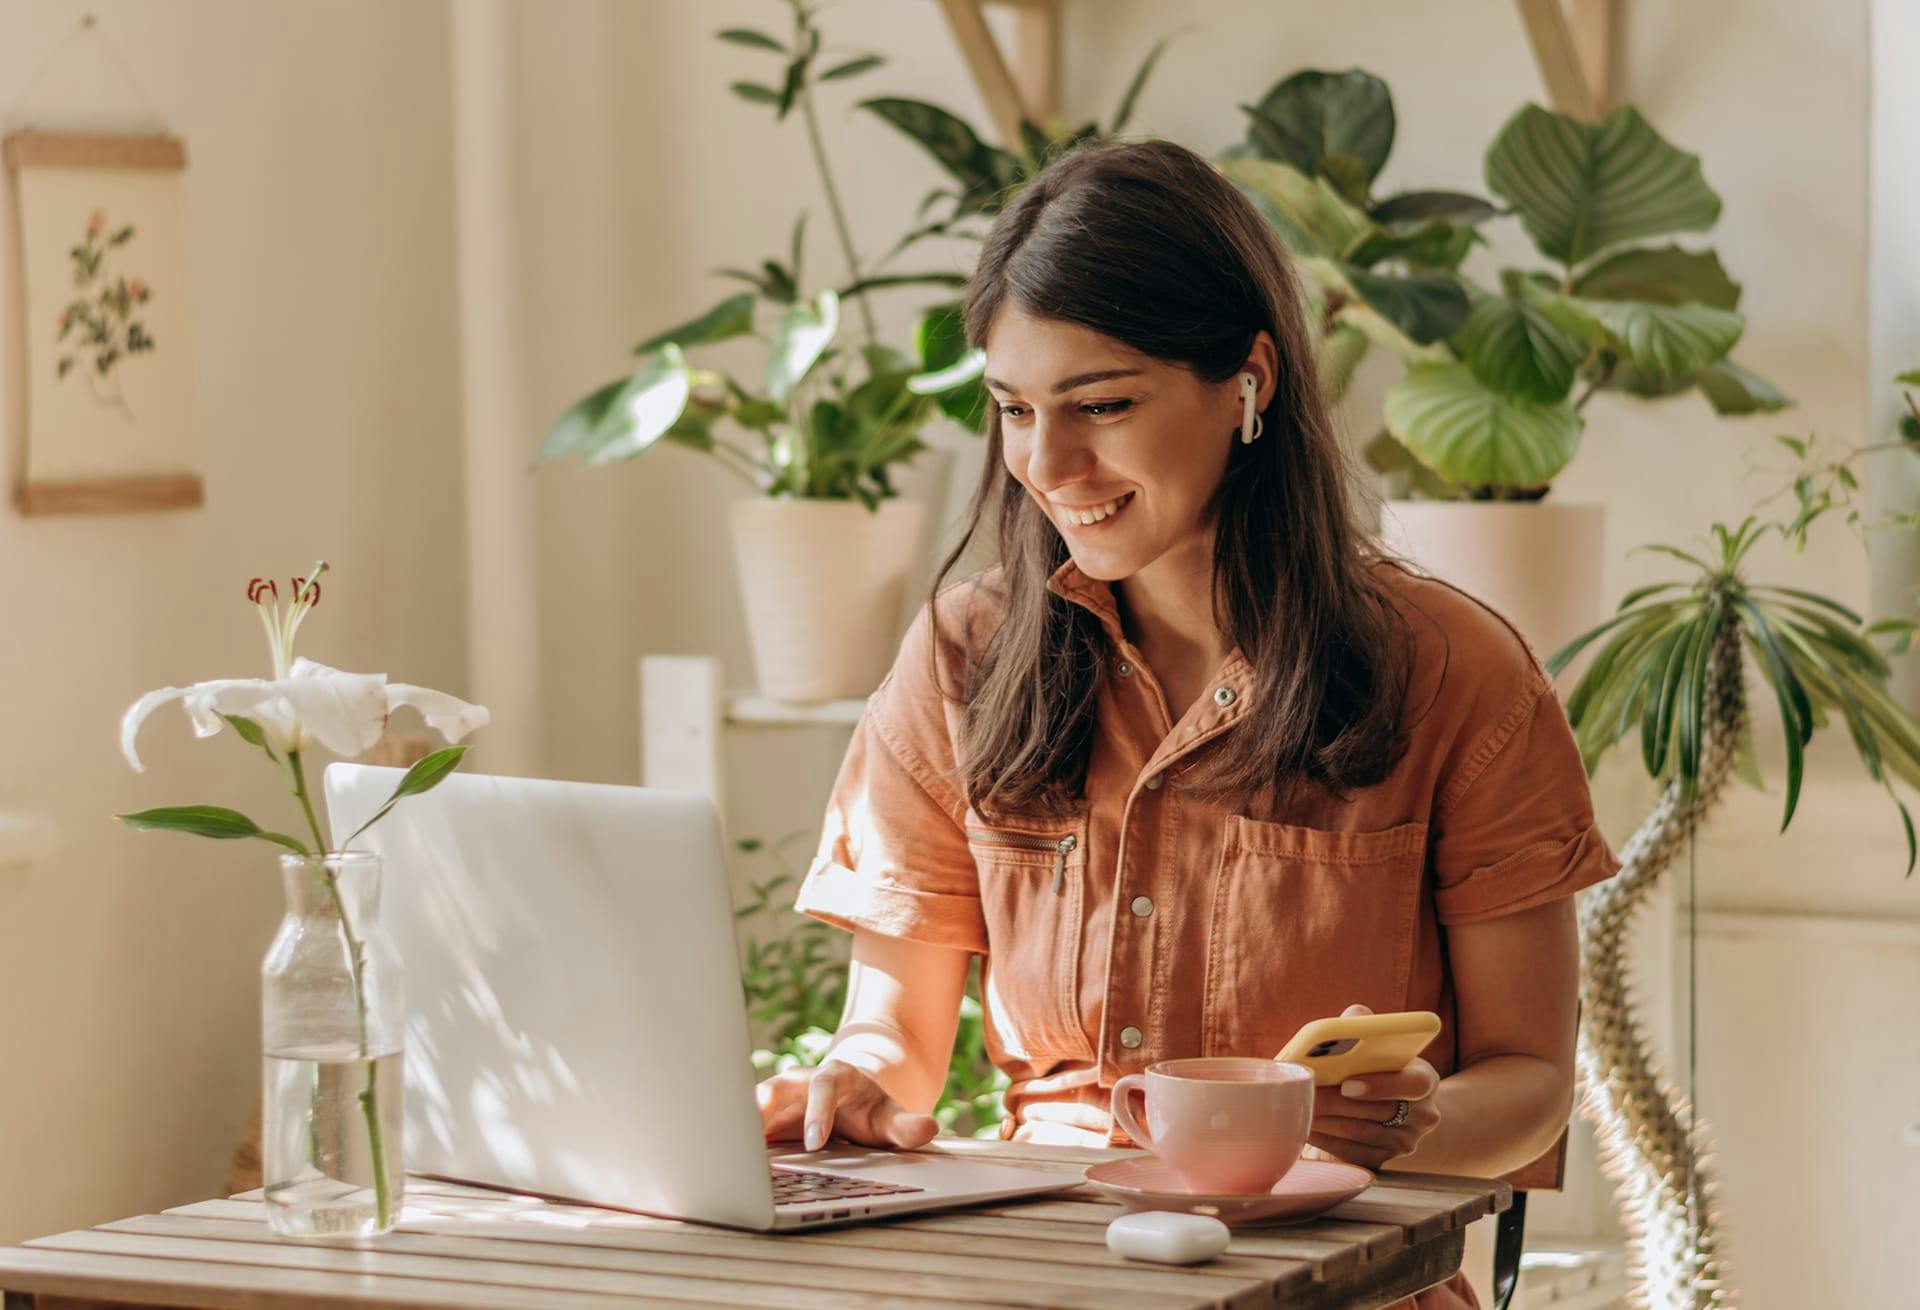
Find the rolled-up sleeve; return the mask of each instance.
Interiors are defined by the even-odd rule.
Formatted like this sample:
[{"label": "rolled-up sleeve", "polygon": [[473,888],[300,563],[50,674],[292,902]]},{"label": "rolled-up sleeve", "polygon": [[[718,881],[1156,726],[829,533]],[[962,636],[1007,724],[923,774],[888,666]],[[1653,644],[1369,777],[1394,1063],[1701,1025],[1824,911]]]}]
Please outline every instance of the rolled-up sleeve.
[{"label": "rolled-up sleeve", "polygon": [[1537,907],[1610,877],[1621,867],[1595,822],[1587,776],[1569,723],[1549,681],[1542,673],[1488,734],[1463,773],[1452,781],[1436,810],[1433,856],[1435,916],[1443,926],[1470,924]]},{"label": "rolled-up sleeve", "polygon": [[795,910],[845,929],[863,928],[883,935],[986,954],[987,945],[977,869],[959,819],[962,808],[933,761],[946,756],[944,714],[925,668],[925,611],[905,640],[894,668],[861,715],[830,795],[818,850],[795,900]]}]

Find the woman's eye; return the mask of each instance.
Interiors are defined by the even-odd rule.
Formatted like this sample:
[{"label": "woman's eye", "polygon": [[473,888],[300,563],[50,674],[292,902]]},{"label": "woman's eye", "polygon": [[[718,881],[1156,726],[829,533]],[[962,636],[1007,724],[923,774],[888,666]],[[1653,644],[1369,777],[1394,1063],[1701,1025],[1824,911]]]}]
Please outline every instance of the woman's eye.
[{"label": "woman's eye", "polygon": [[1011,405],[1003,405],[998,407],[998,411],[1002,417],[1017,417],[1020,412],[1022,412],[1022,407]]},{"label": "woman's eye", "polygon": [[1090,416],[1096,418],[1124,412],[1129,408],[1132,402],[1128,400],[1120,400],[1111,402],[1091,402],[1082,406],[1082,411]]}]

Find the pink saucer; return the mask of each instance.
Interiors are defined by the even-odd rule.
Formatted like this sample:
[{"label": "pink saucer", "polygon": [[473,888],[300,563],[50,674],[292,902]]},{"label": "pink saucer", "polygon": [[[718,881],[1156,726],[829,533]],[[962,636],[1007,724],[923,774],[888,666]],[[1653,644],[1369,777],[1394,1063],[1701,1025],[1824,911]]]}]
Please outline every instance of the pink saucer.
[{"label": "pink saucer", "polygon": [[1314,1217],[1356,1196],[1374,1182],[1374,1175],[1364,1168],[1346,1163],[1299,1159],[1268,1194],[1212,1195],[1193,1192],[1170,1166],[1151,1155],[1092,1164],[1085,1169],[1086,1181],[1130,1209],[1174,1211],[1210,1215],[1230,1225],[1269,1221],[1297,1221]]}]

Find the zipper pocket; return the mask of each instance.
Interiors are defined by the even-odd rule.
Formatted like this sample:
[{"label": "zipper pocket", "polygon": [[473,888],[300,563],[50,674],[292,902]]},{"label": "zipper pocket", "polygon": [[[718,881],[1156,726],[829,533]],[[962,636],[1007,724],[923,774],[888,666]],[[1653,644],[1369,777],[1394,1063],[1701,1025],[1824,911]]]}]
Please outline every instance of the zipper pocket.
[{"label": "zipper pocket", "polygon": [[1052,849],[1055,853],[1051,890],[1056,895],[1064,895],[1064,872],[1067,855],[1077,847],[1077,835],[1069,834],[1056,839],[1033,834],[1026,834],[970,828],[966,830],[969,838],[983,843],[1013,846],[1028,849]]}]

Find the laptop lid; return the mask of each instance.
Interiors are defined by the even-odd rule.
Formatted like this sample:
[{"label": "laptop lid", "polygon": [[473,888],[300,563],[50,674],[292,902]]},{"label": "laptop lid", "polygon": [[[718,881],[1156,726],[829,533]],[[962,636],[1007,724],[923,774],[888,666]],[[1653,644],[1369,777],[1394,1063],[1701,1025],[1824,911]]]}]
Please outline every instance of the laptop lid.
[{"label": "laptop lid", "polygon": [[[719,821],[712,802],[699,793],[456,773],[426,794],[406,798],[355,843],[384,856],[382,923],[407,973],[405,1164],[415,1171],[568,1199],[757,1229],[770,1228],[774,1213],[763,1132],[752,1092],[750,1044]],[[405,774],[402,769],[335,762],[324,775],[333,838],[341,841],[379,808]]]}]

